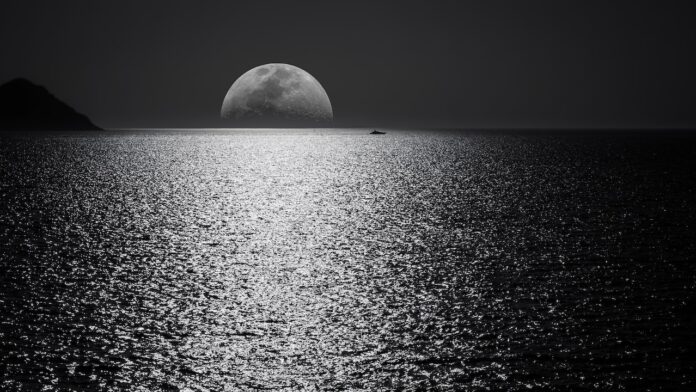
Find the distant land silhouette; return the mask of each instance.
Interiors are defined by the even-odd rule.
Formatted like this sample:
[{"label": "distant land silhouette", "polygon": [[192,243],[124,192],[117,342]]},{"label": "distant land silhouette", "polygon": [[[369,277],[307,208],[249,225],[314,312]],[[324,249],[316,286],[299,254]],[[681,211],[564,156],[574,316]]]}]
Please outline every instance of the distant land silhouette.
[{"label": "distant land silhouette", "polygon": [[10,81],[0,86],[0,132],[13,131],[92,130],[100,130],[100,128],[93,124],[88,117],[78,112],[52,95],[47,89],[21,77]]}]

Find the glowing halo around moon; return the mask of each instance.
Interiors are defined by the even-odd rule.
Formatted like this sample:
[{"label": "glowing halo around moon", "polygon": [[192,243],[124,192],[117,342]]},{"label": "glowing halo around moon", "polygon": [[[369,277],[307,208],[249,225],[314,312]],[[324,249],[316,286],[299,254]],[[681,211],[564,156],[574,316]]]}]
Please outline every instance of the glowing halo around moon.
[{"label": "glowing halo around moon", "polygon": [[263,124],[327,123],[333,120],[333,111],[328,95],[320,83],[309,73],[293,65],[276,63],[272,63],[256,67],[246,72],[237,79],[228,90],[223,102],[220,115],[224,119]]}]

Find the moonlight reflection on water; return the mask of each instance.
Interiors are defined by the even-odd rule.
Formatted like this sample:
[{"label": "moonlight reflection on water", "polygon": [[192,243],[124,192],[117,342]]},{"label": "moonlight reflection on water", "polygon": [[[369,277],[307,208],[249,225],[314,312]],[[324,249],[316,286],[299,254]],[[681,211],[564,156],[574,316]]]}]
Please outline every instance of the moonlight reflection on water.
[{"label": "moonlight reflection on water", "polygon": [[632,143],[614,140],[614,144],[511,137],[473,137],[392,132],[379,138],[349,132],[124,134],[8,141],[1,146],[0,237],[2,253],[0,354],[4,388],[43,384],[61,388],[170,390],[309,389],[438,389],[601,388],[628,388],[649,385],[680,387],[693,383],[694,362],[688,359],[695,325],[687,306],[694,297],[693,199],[694,181],[684,166],[673,163],[687,156],[678,143],[661,140],[648,153]]}]

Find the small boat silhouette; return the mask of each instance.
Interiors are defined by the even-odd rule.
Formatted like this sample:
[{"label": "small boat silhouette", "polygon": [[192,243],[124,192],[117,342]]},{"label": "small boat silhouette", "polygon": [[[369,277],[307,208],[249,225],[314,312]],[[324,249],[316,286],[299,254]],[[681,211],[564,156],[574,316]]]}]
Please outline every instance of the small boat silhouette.
[{"label": "small boat silhouette", "polygon": [[381,135],[385,134],[385,132],[381,132],[376,130],[374,130],[369,134],[374,135]]}]

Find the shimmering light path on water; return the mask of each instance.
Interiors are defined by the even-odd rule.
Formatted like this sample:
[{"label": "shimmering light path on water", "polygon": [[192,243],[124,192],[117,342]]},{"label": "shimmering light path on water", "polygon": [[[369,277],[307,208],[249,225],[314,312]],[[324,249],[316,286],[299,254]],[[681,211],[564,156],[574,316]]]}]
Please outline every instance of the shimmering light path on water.
[{"label": "shimmering light path on water", "polygon": [[663,389],[694,387],[695,294],[694,235],[696,181],[689,168],[696,158],[681,137],[642,136],[643,144],[626,136],[602,139],[578,137],[457,136],[413,132],[371,136],[355,132],[129,133],[4,140],[0,148],[0,371],[2,389],[53,387],[92,390],[358,390],[399,389],[467,390],[547,388]]}]

